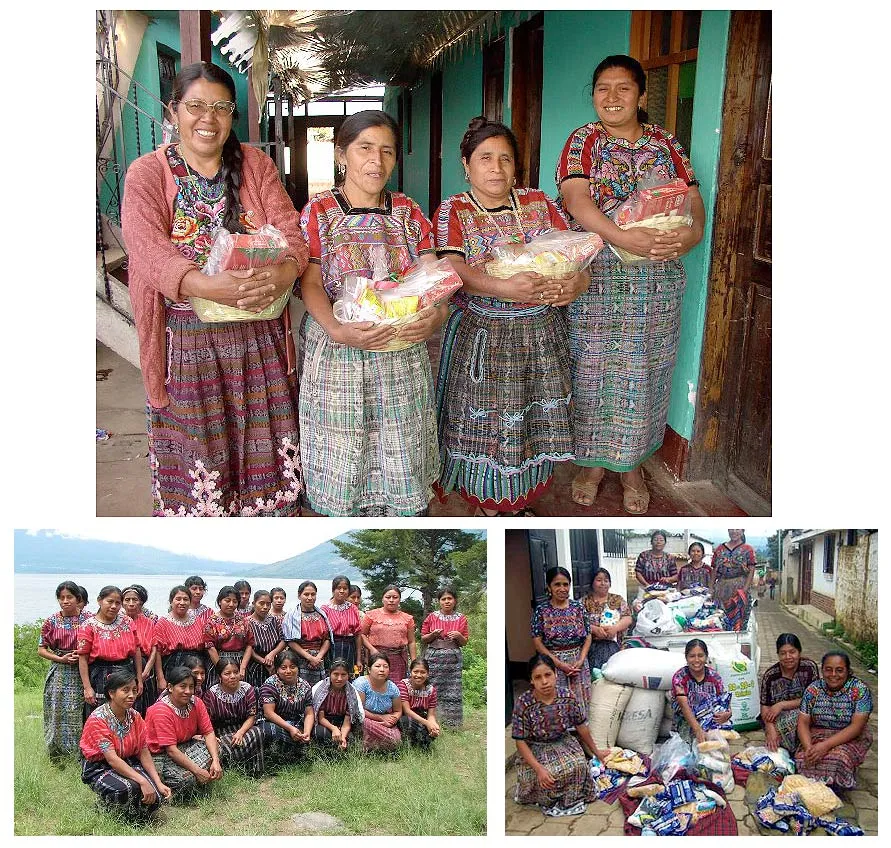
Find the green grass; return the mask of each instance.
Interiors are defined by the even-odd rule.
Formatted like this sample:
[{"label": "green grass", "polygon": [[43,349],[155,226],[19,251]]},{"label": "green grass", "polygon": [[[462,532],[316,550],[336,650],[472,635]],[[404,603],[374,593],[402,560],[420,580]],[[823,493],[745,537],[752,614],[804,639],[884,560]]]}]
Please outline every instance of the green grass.
[{"label": "green grass", "polygon": [[292,815],[316,810],[335,816],[344,824],[343,834],[372,835],[483,835],[486,831],[486,755],[485,710],[465,707],[465,723],[462,732],[444,732],[429,754],[408,747],[390,756],[356,756],[329,760],[319,756],[307,767],[291,767],[259,781],[228,771],[209,797],[187,806],[164,806],[154,822],[139,828],[96,810],[95,795],[80,779],[79,767],[74,757],[60,766],[50,763],[43,742],[42,691],[31,689],[15,693],[14,831],[16,835],[132,835],[142,833],[158,835],[293,835]]}]

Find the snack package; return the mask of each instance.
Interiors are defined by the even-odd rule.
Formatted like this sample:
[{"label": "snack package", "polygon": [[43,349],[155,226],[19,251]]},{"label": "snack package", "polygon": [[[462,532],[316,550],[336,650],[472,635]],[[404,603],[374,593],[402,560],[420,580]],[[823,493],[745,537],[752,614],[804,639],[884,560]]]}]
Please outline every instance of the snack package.
[{"label": "snack package", "polygon": [[[647,227],[662,230],[668,230],[683,226],[690,226],[693,220],[688,185],[681,179],[666,180],[653,176],[647,176],[642,178],[633,194],[610,215],[616,224],[623,230],[639,227]],[[610,245],[611,250],[625,264],[655,264],[648,257],[638,256],[614,245]]]},{"label": "snack package", "polygon": [[[341,323],[352,323],[369,321],[397,326],[417,321],[422,311],[447,300],[463,285],[446,258],[431,264],[416,264],[401,274],[388,274],[384,255],[381,250],[373,256],[372,278],[348,273],[343,279],[338,298],[333,305],[334,316]],[[394,339],[384,349],[392,351],[405,349],[412,344]]]},{"label": "snack package", "polygon": [[[265,267],[276,264],[289,245],[281,232],[271,225],[264,225],[254,233],[231,233],[223,227],[214,232],[210,253],[201,273],[211,276],[223,271]],[[221,304],[200,297],[191,297],[190,302],[199,319],[207,323],[239,321],[267,320],[279,317],[284,310],[291,295],[290,287],[272,303],[259,312],[253,312]]]},{"label": "snack package", "polygon": [[503,279],[522,272],[534,272],[546,277],[562,277],[574,274],[586,267],[603,248],[604,243],[601,237],[593,233],[555,230],[534,238],[527,243],[494,244],[490,249],[494,258],[485,265],[486,274]]}]

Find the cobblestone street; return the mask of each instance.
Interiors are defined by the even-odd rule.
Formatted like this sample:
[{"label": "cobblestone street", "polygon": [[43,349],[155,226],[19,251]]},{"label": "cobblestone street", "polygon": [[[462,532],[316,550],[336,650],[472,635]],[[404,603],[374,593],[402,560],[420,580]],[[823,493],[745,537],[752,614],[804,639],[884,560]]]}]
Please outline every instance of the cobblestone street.
[{"label": "cobblestone street", "polygon": [[[582,835],[586,836],[623,835],[624,817],[619,803],[607,804],[601,801],[590,804],[583,815],[559,818],[546,817],[537,808],[515,804],[513,798],[516,781],[516,768],[512,764],[506,770],[506,835]],[[852,672],[870,686],[875,706],[869,722],[876,741],[858,772],[858,789],[846,793],[841,797],[847,804],[837,814],[859,824],[868,836],[877,836],[878,797],[878,678],[852,657]],[[776,637],[783,632],[794,632],[802,642],[803,654],[819,663],[824,653],[839,646],[797,618],[776,602],[763,598],[756,609],[762,666],[759,670],[759,675],[776,660]],[[737,786],[727,797],[736,818],[740,835],[761,835],[745,801],[745,787]],[[732,756],[750,745],[763,744],[763,730],[743,732],[740,739],[730,743]]]}]

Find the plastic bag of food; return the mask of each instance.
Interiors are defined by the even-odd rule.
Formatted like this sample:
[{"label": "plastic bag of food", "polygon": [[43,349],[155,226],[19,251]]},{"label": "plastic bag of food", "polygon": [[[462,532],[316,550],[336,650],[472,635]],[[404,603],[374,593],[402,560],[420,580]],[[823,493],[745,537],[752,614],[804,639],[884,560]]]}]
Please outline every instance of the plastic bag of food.
[{"label": "plastic bag of food", "polygon": [[651,774],[656,774],[665,782],[671,781],[675,774],[683,769],[688,770],[693,769],[695,761],[694,755],[689,744],[677,733],[672,733],[667,741],[656,748],[652,759]]},{"label": "plastic bag of food", "polygon": [[[212,276],[222,271],[260,268],[276,264],[288,247],[287,241],[280,231],[270,225],[264,225],[253,233],[231,233],[224,228],[218,228],[213,235],[213,240],[207,261],[201,270],[205,275]],[[281,316],[292,292],[289,287],[271,304],[257,313],[217,303],[208,299],[197,297],[190,297],[191,305],[199,319],[207,323],[238,321],[269,320]]]},{"label": "plastic bag of food", "polygon": [[[356,274],[346,274],[342,282],[338,298],[333,305],[334,316],[341,323],[371,322],[399,326],[414,322],[423,316],[427,310],[449,299],[462,285],[460,278],[445,258],[430,264],[417,264],[398,274],[387,273],[385,252],[379,251],[373,255],[372,278]],[[384,350],[402,350],[413,344],[395,338]]]},{"label": "plastic bag of food", "polygon": [[[688,187],[685,181],[681,179],[666,180],[649,174],[640,180],[634,193],[612,213],[613,221],[623,230],[639,227],[645,227],[663,230],[670,230],[682,226],[690,226],[693,221]],[[653,264],[653,260],[646,257],[637,255],[611,244],[610,248],[621,261],[627,264]]]},{"label": "plastic bag of food", "polygon": [[555,230],[534,238],[527,243],[494,244],[491,248],[493,259],[486,264],[486,273],[497,278],[508,278],[521,272],[534,272],[546,277],[562,277],[574,274],[586,267],[603,247],[604,243],[601,237],[595,233]]},{"label": "plastic bag of food", "polygon": [[645,603],[638,616],[634,631],[635,634],[644,636],[653,635],[667,635],[680,633],[683,629],[666,604],[659,600],[654,599]]}]

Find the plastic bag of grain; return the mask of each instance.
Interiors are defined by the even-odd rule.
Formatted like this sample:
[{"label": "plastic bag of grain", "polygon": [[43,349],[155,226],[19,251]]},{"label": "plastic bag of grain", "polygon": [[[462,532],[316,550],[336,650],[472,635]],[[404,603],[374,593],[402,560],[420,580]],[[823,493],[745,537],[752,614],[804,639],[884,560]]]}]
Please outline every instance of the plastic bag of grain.
[{"label": "plastic bag of grain", "polygon": [[611,747],[615,744],[624,711],[633,693],[633,687],[626,685],[613,683],[606,679],[600,679],[592,687],[589,714],[589,727],[594,740],[600,748]]},{"label": "plastic bag of grain", "polygon": [[742,727],[757,725],[760,713],[760,696],[757,671],[755,662],[747,657],[740,650],[717,644],[713,644],[709,658],[711,663],[721,678],[727,691],[732,693],[731,703],[732,719],[733,726]]},{"label": "plastic bag of grain", "polygon": [[616,745],[649,755],[653,750],[660,727],[665,705],[665,698],[662,691],[635,687],[625,708],[616,741]]}]

